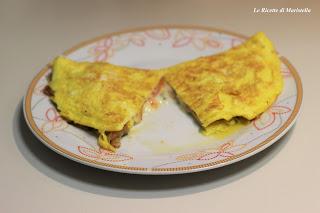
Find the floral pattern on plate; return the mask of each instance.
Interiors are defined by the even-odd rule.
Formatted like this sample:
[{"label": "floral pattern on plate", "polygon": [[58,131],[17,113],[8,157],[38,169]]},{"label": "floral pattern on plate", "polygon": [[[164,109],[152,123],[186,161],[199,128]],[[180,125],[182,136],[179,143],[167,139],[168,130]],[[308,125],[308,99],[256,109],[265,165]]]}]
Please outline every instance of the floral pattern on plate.
[{"label": "floral pattern on plate", "polygon": [[[149,113],[144,116],[145,123],[133,128],[133,133],[123,139],[121,148],[115,153],[100,149],[96,142],[97,137],[94,132],[69,124],[61,118],[48,97],[42,93],[48,82],[47,78],[51,71],[47,66],[33,80],[25,97],[24,108],[27,122],[31,129],[38,138],[49,147],[63,155],[81,163],[102,169],[128,173],[147,174],[172,174],[193,172],[216,168],[238,161],[258,152],[269,146],[282,136],[291,126],[295,120],[299,111],[302,97],[302,91],[300,79],[293,67],[286,59],[282,58],[281,68],[285,83],[285,88],[272,107],[239,132],[221,140],[203,136],[198,132],[198,127],[185,113],[179,112],[175,102],[169,102],[163,106],[155,113]],[[214,29],[199,27],[191,27],[167,26],[133,30],[121,33],[116,33],[98,38],[68,52],[68,57],[74,60],[83,61],[103,61],[126,66],[133,66],[156,69],[197,57],[218,53],[240,44],[245,40],[243,36]]]}]

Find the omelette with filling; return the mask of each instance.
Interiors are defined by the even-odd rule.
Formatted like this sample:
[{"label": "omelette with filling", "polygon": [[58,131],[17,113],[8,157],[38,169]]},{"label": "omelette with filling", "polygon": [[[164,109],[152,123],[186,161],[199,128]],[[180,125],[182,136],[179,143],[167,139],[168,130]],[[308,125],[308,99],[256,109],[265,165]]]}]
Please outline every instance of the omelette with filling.
[{"label": "omelette with filling", "polygon": [[162,73],[145,70],[113,65],[108,63],[104,63],[76,62],[61,56],[54,60],[53,65],[53,70],[49,87],[52,101],[56,104],[61,116],[75,123],[96,129],[99,133],[98,143],[103,148],[113,151],[120,146],[120,138],[127,133],[133,125],[140,122],[142,118],[143,107],[149,98],[156,95],[160,89]]},{"label": "omelette with filling", "polygon": [[283,85],[283,80],[280,71],[280,61],[271,41],[261,32],[256,34],[242,44],[222,53],[215,55],[203,57],[182,63],[166,69],[168,73],[164,77],[174,90],[178,99],[203,127],[203,133],[209,135],[222,135],[220,134],[231,132],[251,120],[255,118],[268,109],[282,91]]}]

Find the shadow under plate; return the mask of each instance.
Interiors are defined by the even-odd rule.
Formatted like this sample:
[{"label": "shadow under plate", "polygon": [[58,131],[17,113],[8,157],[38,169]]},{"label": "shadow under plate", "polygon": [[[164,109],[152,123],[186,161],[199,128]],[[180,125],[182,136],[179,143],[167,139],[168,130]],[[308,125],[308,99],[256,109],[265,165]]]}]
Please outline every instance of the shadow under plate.
[{"label": "shadow under plate", "polygon": [[60,183],[79,190],[91,193],[113,197],[134,198],[155,198],[179,196],[211,190],[227,184],[246,176],[260,168],[277,155],[289,140],[294,127],[276,143],[265,150],[249,158],[227,166],[216,169],[195,173],[176,175],[154,176],[126,174],[101,170],[78,163],[68,159],[52,151],[39,141],[32,133],[27,125],[23,115],[22,100],[18,105],[13,119],[14,137],[18,149],[26,160],[35,168],[42,173],[54,180]]}]

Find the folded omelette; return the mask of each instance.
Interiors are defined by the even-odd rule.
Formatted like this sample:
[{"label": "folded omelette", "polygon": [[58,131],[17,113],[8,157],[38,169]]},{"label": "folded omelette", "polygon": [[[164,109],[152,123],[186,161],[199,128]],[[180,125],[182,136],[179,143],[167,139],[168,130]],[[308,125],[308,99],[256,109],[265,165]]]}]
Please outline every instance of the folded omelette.
[{"label": "folded omelette", "polygon": [[131,68],[102,63],[76,62],[61,56],[54,60],[53,65],[53,71],[49,85],[52,101],[56,104],[61,116],[75,123],[96,129],[99,133],[98,143],[103,148],[113,151],[120,146],[120,138],[127,133],[131,127],[142,119],[143,106],[150,97],[156,95],[156,91],[158,91],[162,76],[162,72],[153,72],[146,70]]},{"label": "folded omelette", "polygon": [[252,120],[268,109],[268,108],[276,99],[283,87],[283,80],[280,71],[280,60],[271,42],[264,33],[260,32],[255,35],[242,44],[220,54],[202,57],[167,68],[166,80],[174,90],[178,99],[200,124],[203,128],[205,134],[215,134],[223,131],[227,131],[248,120]]},{"label": "folded omelette", "polygon": [[283,80],[280,71],[280,60],[271,42],[264,33],[258,33],[242,44],[227,51],[219,54],[199,58],[181,63],[171,67],[155,71],[131,68],[104,63],[76,62],[61,56],[54,60],[52,76],[49,85],[51,99],[56,104],[61,116],[72,122],[98,130],[99,135],[98,142],[102,148],[113,151],[120,146],[120,138],[128,133],[133,125],[140,122],[145,104],[159,93],[163,84],[163,75],[167,83],[171,86],[184,109],[191,113],[201,126],[204,134],[217,136],[231,133],[258,116],[269,108],[283,89]]}]

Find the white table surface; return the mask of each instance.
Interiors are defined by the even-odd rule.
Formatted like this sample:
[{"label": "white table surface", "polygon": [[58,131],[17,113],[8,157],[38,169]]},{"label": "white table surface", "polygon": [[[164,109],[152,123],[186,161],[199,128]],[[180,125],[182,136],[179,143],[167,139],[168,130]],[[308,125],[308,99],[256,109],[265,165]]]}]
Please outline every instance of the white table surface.
[{"label": "white table surface", "polygon": [[[127,1],[123,0],[105,1],[63,1],[43,0],[13,1],[5,0],[0,2],[0,91],[1,95],[0,152],[0,212],[33,212],[181,212],[320,212],[320,162],[319,117],[320,99],[319,38],[320,4],[317,0],[311,1],[282,1],[276,0],[263,3],[256,1],[170,1]],[[249,35],[259,31],[265,31],[274,42],[279,52],[290,60],[299,72],[303,82],[304,94],[302,110],[299,118],[292,130],[277,143],[261,153],[239,163],[211,171],[193,174],[172,176],[140,176],[112,173],[88,167],[66,159],[51,151],[39,142],[31,133],[25,123],[22,113],[21,102],[29,83],[33,77],[43,66],[57,55],[79,42],[106,33],[130,28],[157,24],[188,24],[210,26]],[[313,11],[308,14],[253,14],[253,7],[303,7],[309,7]]]}]

